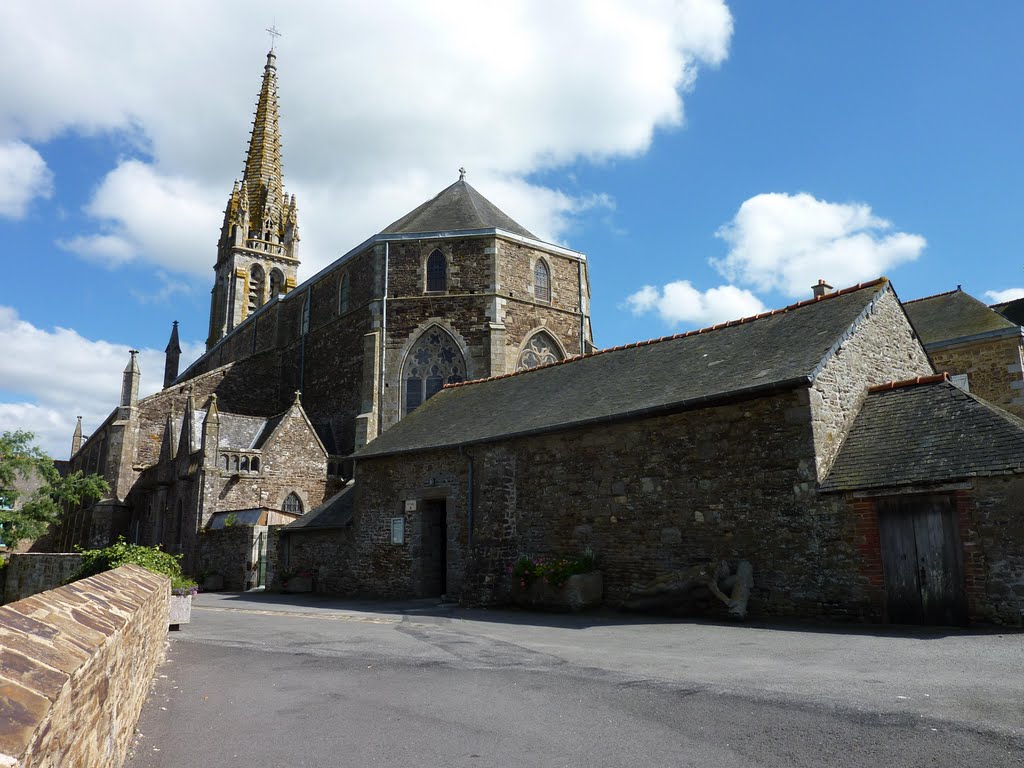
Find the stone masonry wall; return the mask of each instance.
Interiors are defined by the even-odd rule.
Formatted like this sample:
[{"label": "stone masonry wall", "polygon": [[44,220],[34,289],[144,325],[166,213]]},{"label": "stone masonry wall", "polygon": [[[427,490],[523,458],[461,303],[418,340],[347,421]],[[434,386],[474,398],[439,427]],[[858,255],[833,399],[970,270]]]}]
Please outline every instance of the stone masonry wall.
[{"label": "stone masonry wall", "polygon": [[[312,570],[315,591],[332,594],[355,594],[359,592],[353,572],[352,563],[354,536],[351,527],[342,529],[300,530],[278,535],[276,581],[280,582],[282,573]],[[287,563],[280,562],[286,551]]]},{"label": "stone masonry wall", "polygon": [[203,531],[199,536],[199,555],[195,575],[205,575],[218,574],[224,577],[224,590],[240,591],[254,587],[255,569],[254,544],[258,532],[254,526],[236,525],[220,529]]},{"label": "stone masonry wall", "polygon": [[1024,365],[1022,361],[1022,348],[1019,333],[1012,336],[998,339],[929,350],[937,371],[968,375],[970,392],[1019,416],[1024,417]]},{"label": "stone masonry wall", "polygon": [[3,603],[11,603],[61,585],[77,571],[81,565],[81,555],[76,553],[57,554],[39,553],[14,553],[9,555],[4,569],[5,581],[3,597]]},{"label": "stone masonry wall", "polygon": [[28,768],[68,768],[72,766],[119,766],[123,762],[155,670],[162,655],[168,623],[169,580],[136,566],[127,566],[0,607],[0,764]]},{"label": "stone masonry wall", "polygon": [[[447,498],[450,591],[468,603],[502,602],[509,595],[509,569],[519,554],[567,556],[591,547],[605,576],[606,602],[620,603],[632,588],[674,570],[719,559],[750,559],[756,579],[750,610],[755,614],[795,614],[863,617],[873,609],[860,572],[851,514],[841,500],[822,498],[815,493],[812,431],[806,389],[760,399],[655,418],[603,425],[455,450],[364,460],[357,463],[357,566],[362,586],[394,596],[416,594],[416,565],[430,554],[418,551],[417,526],[419,511],[405,512],[405,503],[440,496]],[[389,517],[404,516],[409,534],[405,547],[389,544]],[[470,460],[473,466],[472,513],[466,493]]]},{"label": "stone masonry wall", "polygon": [[891,287],[887,285],[853,335],[843,343],[815,379],[810,392],[816,453],[816,479],[820,481],[827,475],[867,395],[867,388],[873,385],[933,374],[932,367]]},{"label": "stone masonry wall", "polygon": [[[1024,625],[1024,476],[1013,475],[974,478],[972,491],[959,493],[957,502],[961,520],[961,538],[967,554],[965,565],[968,581],[969,609],[973,618],[1019,626]],[[971,571],[972,559],[977,568]]]}]

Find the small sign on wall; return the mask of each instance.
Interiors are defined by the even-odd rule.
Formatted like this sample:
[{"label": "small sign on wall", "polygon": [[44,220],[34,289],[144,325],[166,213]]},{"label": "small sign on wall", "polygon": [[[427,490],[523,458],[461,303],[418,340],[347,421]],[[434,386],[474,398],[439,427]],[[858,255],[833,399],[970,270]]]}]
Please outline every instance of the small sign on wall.
[{"label": "small sign on wall", "polygon": [[405,500],[405,512],[415,512],[417,508],[417,502],[415,499]]},{"label": "small sign on wall", "polygon": [[404,523],[405,521],[403,517],[396,517],[391,519],[391,543],[394,545],[400,545],[404,544]]}]

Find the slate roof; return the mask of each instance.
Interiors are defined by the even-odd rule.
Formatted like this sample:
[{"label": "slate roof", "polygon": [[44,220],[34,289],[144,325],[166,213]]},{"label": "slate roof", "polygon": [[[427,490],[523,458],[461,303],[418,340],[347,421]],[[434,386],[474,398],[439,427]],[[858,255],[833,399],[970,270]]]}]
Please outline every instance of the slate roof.
[{"label": "slate roof", "polygon": [[778,310],[706,329],[599,352],[515,374],[445,388],[354,455],[356,459],[486,441],[640,415],[703,406],[760,393],[809,384],[830,355],[845,340],[878,297],[892,289],[885,278]]},{"label": "slate roof", "polygon": [[904,303],[904,307],[922,343],[928,345],[1002,330],[1008,332],[1014,329],[1015,325],[980,301],[959,289]]},{"label": "slate roof", "polygon": [[[255,442],[264,430],[268,420],[262,417],[246,416],[219,411],[220,422],[218,446],[221,449],[231,449],[244,450],[256,447]],[[198,447],[202,442],[202,430],[207,411],[203,409],[196,409],[193,425],[193,433],[194,445]],[[180,434],[184,418],[181,414],[177,432]]]},{"label": "slate roof", "polygon": [[857,490],[958,480],[977,475],[1024,472],[1024,421],[958,388],[947,380],[887,389],[872,388],[830,472],[820,487],[821,491]]},{"label": "slate roof", "polygon": [[1004,317],[1011,322],[1017,325],[1024,325],[1024,299],[1017,299],[992,305],[991,309]]},{"label": "slate roof", "polygon": [[354,503],[354,484],[350,481],[343,489],[322,504],[281,529],[284,532],[291,532],[313,530],[336,529],[347,527],[352,524]]},{"label": "slate roof", "polygon": [[499,209],[465,181],[460,179],[423,204],[382,230],[381,234],[404,234],[498,228],[532,239],[539,239]]}]

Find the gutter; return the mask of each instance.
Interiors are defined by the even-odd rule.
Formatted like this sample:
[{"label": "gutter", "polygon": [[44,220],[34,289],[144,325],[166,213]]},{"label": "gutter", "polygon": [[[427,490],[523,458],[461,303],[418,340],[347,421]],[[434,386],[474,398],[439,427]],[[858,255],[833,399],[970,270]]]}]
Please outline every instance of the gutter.
[{"label": "gutter", "polygon": [[1014,337],[1024,337],[1024,328],[1017,326],[995,329],[977,334],[933,342],[924,343],[926,350],[938,350],[985,341]]}]

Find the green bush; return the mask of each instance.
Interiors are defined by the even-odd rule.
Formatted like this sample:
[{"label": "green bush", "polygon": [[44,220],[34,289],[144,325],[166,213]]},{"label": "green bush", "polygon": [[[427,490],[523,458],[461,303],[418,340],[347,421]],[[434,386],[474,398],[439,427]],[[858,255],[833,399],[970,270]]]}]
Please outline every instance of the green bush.
[{"label": "green bush", "polygon": [[127,543],[122,535],[114,544],[104,548],[92,550],[80,550],[82,557],[82,564],[79,570],[69,581],[74,581],[104,572],[126,564],[135,564],[155,573],[169,577],[171,581],[172,593],[180,595],[195,594],[197,584],[192,580],[183,576],[180,562],[182,555],[174,555],[163,551],[158,548]]},{"label": "green bush", "polygon": [[571,575],[587,573],[594,569],[594,555],[588,550],[584,554],[574,557],[550,558],[540,557],[535,558],[522,554],[512,568],[512,575],[520,580],[521,586],[525,587],[537,579],[544,581],[555,587],[561,586]]}]

